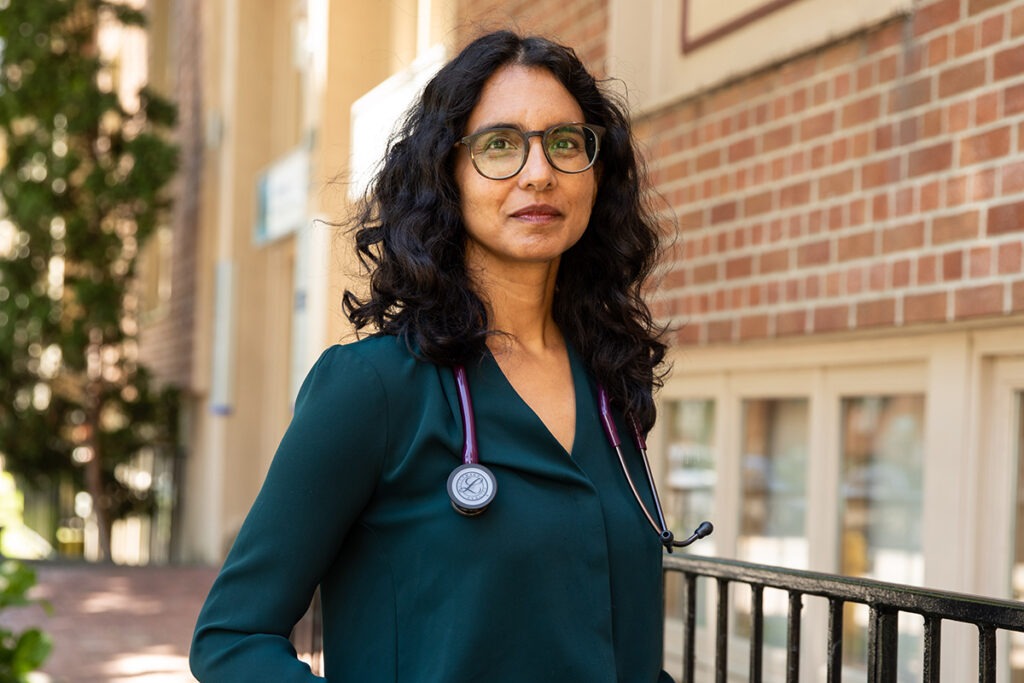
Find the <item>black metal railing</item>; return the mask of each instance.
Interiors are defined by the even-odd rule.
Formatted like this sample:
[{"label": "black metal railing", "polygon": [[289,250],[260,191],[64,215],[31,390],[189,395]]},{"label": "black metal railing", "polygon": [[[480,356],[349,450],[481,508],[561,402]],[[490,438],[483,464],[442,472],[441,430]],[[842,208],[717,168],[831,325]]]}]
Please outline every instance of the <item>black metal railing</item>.
[{"label": "black metal railing", "polygon": [[[693,683],[696,663],[697,579],[713,580],[718,587],[714,635],[714,682],[725,683],[730,678],[728,667],[730,584],[746,584],[751,591],[748,683],[762,683],[764,646],[764,589],[780,589],[788,594],[785,658],[785,682],[794,683],[800,680],[802,608],[805,595],[824,598],[829,606],[826,651],[826,683],[839,683],[843,678],[843,608],[848,602],[866,605],[869,611],[867,642],[867,683],[896,683],[898,672],[898,617],[901,612],[920,615],[924,621],[922,683],[939,683],[943,621],[952,621],[971,625],[977,628],[978,683],[996,683],[997,658],[996,635],[998,630],[1024,632],[1024,603],[948,592],[865,579],[694,556],[666,555],[663,564],[666,575],[678,573],[683,585],[682,683]],[[319,674],[322,654],[321,611],[318,596],[292,636],[301,657]]]},{"label": "black metal railing", "polygon": [[716,683],[724,683],[728,680],[729,610],[729,588],[732,583],[750,586],[751,601],[750,613],[749,683],[761,683],[763,674],[764,628],[764,588],[775,588],[789,593],[785,653],[785,679],[787,683],[799,681],[803,598],[816,595],[828,601],[828,628],[825,658],[827,665],[826,683],[840,683],[843,675],[843,610],[846,603],[864,604],[869,610],[867,645],[867,683],[893,683],[897,682],[898,632],[898,615],[905,612],[920,615],[924,621],[922,679],[923,683],[938,683],[943,621],[952,621],[976,626],[980,683],[995,683],[997,659],[996,634],[999,630],[1024,632],[1024,603],[973,596],[864,579],[759,565],[729,560],[674,555],[664,557],[665,576],[678,573],[682,581],[683,621],[682,683],[693,683],[696,659],[697,607],[697,581],[699,577],[714,581],[718,587],[714,634],[715,647],[714,674]]}]

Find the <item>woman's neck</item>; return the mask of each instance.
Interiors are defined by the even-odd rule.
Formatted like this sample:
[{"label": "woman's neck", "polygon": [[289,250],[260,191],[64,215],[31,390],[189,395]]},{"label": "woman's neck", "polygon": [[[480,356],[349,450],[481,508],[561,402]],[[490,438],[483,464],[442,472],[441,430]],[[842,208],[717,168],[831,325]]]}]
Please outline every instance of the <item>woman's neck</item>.
[{"label": "woman's neck", "polygon": [[553,304],[557,266],[557,262],[548,264],[522,264],[513,269],[470,269],[471,282],[489,310],[489,328],[500,333],[489,336],[487,345],[505,378],[520,397],[539,418],[568,454],[572,452],[576,423],[576,399],[571,366],[564,339],[553,318]]},{"label": "woman's neck", "polygon": [[564,349],[564,340],[553,318],[553,302],[558,262],[530,268],[518,269],[514,272],[496,271],[492,269],[471,271],[471,277],[475,288],[488,308],[490,329],[504,334],[492,336],[488,346],[495,355],[525,351],[532,354],[543,354]]}]

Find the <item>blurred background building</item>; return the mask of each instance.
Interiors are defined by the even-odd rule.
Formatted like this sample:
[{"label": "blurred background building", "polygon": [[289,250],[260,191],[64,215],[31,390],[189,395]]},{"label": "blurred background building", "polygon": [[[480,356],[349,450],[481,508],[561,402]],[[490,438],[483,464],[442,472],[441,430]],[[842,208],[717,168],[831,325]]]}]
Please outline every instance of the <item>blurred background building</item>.
[{"label": "blurred background building", "polygon": [[[651,441],[673,526],[689,529],[707,517],[717,528],[694,552],[1017,599],[1024,597],[1024,3],[1011,0],[570,0],[150,0],[150,79],[180,103],[183,159],[175,218],[150,245],[142,279],[147,309],[141,344],[144,359],[187,392],[182,451],[174,465],[177,492],[172,558],[215,563],[222,559],[260,485],[288,419],[299,382],[323,348],[350,335],[339,302],[356,269],[342,221],[380,155],[392,125],[438,66],[475,35],[497,26],[542,33],[570,45],[629,102],[666,228],[666,259],[650,298],[659,319],[672,326],[674,372],[660,395],[660,421]],[[766,638],[784,645],[785,596],[781,596]],[[947,659],[965,681],[972,653],[951,648]],[[912,647],[920,635],[911,624],[902,635]],[[742,639],[746,622],[739,612],[733,630]]]}]

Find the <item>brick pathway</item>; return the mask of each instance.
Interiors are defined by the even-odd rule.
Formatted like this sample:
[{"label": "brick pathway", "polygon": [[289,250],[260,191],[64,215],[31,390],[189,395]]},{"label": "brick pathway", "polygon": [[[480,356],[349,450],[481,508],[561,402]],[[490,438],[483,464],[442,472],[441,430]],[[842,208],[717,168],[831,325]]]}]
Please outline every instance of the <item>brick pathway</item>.
[{"label": "brick pathway", "polygon": [[194,683],[187,664],[188,647],[197,614],[215,576],[215,570],[203,567],[152,567],[140,568],[36,563],[38,583],[34,594],[50,601],[55,609],[51,616],[36,608],[5,611],[0,618],[5,626],[20,629],[28,625],[39,625],[54,638],[54,651],[42,670],[47,676],[41,680],[56,683]]}]

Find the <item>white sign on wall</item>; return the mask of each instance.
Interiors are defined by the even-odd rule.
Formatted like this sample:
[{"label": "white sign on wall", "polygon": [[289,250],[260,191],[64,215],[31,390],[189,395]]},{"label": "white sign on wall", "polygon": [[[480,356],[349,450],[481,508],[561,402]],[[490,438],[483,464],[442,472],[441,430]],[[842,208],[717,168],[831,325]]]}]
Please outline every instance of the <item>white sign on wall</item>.
[{"label": "white sign on wall", "polygon": [[295,149],[274,163],[259,177],[257,190],[258,206],[254,238],[257,243],[266,243],[299,230],[307,222],[310,179],[310,156],[308,148],[303,146]]}]

